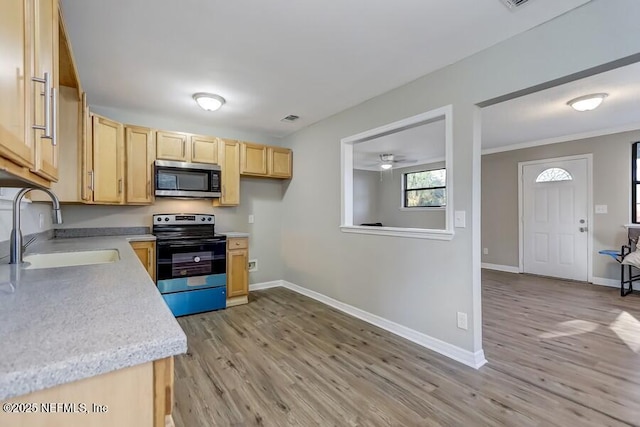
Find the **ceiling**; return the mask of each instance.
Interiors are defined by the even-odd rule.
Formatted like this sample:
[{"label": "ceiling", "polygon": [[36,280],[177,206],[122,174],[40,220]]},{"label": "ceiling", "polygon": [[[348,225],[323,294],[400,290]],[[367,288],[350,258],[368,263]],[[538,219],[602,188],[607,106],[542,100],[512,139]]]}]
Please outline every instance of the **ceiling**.
[{"label": "ceiling", "polygon": [[[636,63],[490,106],[482,109],[482,149],[484,154],[564,141],[640,128],[640,63]],[[354,146],[354,169],[379,170],[379,154],[389,153],[418,161],[411,164],[421,164],[444,158],[444,122],[440,121],[376,139]],[[577,112],[567,105],[567,101],[584,95],[603,92],[608,94],[601,106],[591,112]]]},{"label": "ceiling", "polygon": [[[575,139],[576,135],[633,128],[640,129],[640,62],[525,96],[491,106],[482,109],[482,144],[483,152],[501,151],[509,147],[521,145],[532,145],[565,139]],[[577,112],[567,105],[568,100],[585,95],[602,92],[610,94],[596,110],[585,112]]]},{"label": "ceiling", "polygon": [[[272,138],[281,137],[461,59],[538,25],[583,4],[589,0],[531,0],[512,12],[499,0],[450,1],[446,0],[391,2],[387,0],[354,0],[337,2],[272,0],[266,1],[176,0],[62,0],[63,10],[82,83],[91,105],[158,115],[200,125],[259,133]],[[215,114],[199,110],[191,97],[195,92],[213,92],[226,98],[227,104]],[[290,113],[301,117],[294,124],[279,121]]]}]

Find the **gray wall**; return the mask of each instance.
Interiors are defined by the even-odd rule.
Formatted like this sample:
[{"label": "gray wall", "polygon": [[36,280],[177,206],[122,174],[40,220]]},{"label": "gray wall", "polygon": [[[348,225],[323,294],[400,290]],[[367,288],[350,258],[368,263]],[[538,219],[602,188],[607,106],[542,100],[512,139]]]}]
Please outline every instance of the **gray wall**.
[{"label": "gray wall", "polygon": [[353,169],[353,224],[358,225],[362,223],[373,223],[382,221],[382,217],[378,207],[380,191],[380,173],[376,171]]},{"label": "gray wall", "polygon": [[378,202],[378,208],[380,209],[382,221],[385,226],[394,227],[418,228],[431,229],[444,229],[446,225],[445,222],[445,210],[437,208],[433,209],[403,210],[400,209],[402,201],[402,184],[403,174],[410,172],[442,168],[446,164],[443,162],[422,165],[418,165],[402,168],[394,168],[392,173],[385,173],[381,184],[381,196]]},{"label": "gray wall", "polygon": [[487,263],[517,267],[519,251],[518,208],[518,162],[590,153],[593,153],[593,205],[608,205],[608,214],[594,214],[593,233],[593,276],[618,280],[620,276],[619,265],[609,258],[598,254],[599,250],[619,248],[626,240],[626,229],[621,226],[630,222],[631,143],[640,141],[640,130],[567,142],[482,156],[482,247],[489,250],[489,255],[482,255],[482,261]]},{"label": "gray wall", "polygon": [[[296,175],[286,190],[283,201],[282,249],[284,261],[284,279],[398,323],[453,345],[475,352],[481,350],[480,261],[480,179],[479,110],[475,104],[640,52],[640,30],[636,17],[640,15],[640,2],[633,0],[595,0],[582,7],[468,58],[315,124],[286,138],[283,143],[295,151]],[[453,106],[453,208],[467,212],[467,228],[456,229],[452,242],[344,233],[340,232],[340,139],[448,104]],[[468,312],[470,328],[466,331],[456,328],[456,311]]]}]

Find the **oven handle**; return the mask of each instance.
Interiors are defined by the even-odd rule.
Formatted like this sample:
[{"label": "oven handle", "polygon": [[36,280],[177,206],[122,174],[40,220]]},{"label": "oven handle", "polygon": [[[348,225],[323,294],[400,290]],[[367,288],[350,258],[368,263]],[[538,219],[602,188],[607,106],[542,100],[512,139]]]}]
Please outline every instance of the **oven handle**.
[{"label": "oven handle", "polygon": [[157,241],[158,246],[173,247],[199,246],[199,245],[212,243],[216,244],[217,243],[222,243],[226,244],[226,240],[222,239],[200,239],[196,240],[181,241],[179,243],[171,241]]}]

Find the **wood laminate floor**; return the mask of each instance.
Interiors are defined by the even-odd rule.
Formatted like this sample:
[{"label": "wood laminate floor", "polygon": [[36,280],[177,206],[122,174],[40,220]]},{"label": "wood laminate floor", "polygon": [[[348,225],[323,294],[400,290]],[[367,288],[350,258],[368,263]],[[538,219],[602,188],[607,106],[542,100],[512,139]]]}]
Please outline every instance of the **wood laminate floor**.
[{"label": "wood laminate floor", "polygon": [[484,350],[489,363],[477,371],[287,289],[277,288],[252,293],[249,305],[178,319],[189,339],[189,353],[176,359],[174,419],[177,427],[224,426],[487,426],[640,426],[640,294],[621,298],[616,289],[507,273],[483,271]]}]

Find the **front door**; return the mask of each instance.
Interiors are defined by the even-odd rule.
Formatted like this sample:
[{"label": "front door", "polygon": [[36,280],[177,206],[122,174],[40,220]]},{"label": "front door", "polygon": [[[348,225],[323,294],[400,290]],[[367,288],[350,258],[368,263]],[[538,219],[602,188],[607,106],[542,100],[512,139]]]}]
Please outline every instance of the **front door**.
[{"label": "front door", "polygon": [[523,262],[524,272],[541,275],[584,281],[588,279],[588,205],[587,159],[574,159],[543,162],[523,165],[522,173],[523,185],[522,210],[523,228]]}]

